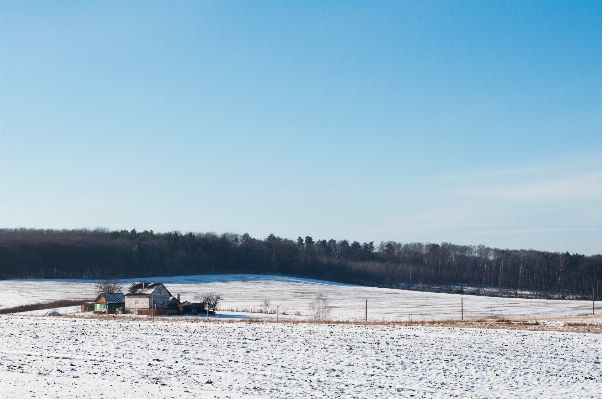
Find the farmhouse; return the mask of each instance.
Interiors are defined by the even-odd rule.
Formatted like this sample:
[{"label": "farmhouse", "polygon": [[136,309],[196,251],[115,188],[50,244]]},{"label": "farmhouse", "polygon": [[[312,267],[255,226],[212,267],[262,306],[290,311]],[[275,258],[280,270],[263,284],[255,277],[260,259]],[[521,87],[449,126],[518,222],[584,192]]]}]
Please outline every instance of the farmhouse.
[{"label": "farmhouse", "polygon": [[93,303],[93,308],[94,312],[103,313],[117,313],[118,310],[123,310],[125,305],[125,299],[123,293],[101,293],[96,299]]},{"label": "farmhouse", "polygon": [[162,283],[157,282],[153,283],[141,282],[136,282],[130,286],[124,296],[125,298],[125,313],[144,314],[152,309],[155,309],[155,305],[159,313],[164,313],[170,304],[171,294]]}]

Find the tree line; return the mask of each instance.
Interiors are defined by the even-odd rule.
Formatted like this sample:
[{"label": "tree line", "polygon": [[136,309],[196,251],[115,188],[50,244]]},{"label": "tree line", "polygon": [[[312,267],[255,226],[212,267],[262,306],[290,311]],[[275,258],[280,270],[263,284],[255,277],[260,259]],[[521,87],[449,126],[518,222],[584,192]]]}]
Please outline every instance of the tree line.
[{"label": "tree line", "polygon": [[77,279],[138,278],[144,277],[228,273],[274,274],[319,279],[344,283],[411,289],[498,295],[567,298],[591,298],[592,290],[598,291],[598,283],[602,276],[602,255],[587,255],[529,250],[515,250],[450,244],[383,242],[378,244],[344,240],[314,240],[311,236],[299,237],[295,240],[270,235],[263,239],[254,238],[247,234],[182,233],[177,232],[159,233],[132,230],[110,231],[105,229],[53,230],[23,229],[0,229],[0,279],[33,278]]}]

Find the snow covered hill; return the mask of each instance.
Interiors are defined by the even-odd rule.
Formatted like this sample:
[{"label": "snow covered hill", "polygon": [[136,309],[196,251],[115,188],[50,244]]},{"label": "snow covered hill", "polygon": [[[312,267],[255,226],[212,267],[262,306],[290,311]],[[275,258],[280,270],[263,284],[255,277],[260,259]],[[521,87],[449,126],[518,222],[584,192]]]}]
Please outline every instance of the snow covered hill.
[{"label": "snow covered hill", "polygon": [[[162,277],[146,278],[147,281],[162,281],[174,296],[179,293],[183,299],[193,300],[196,295],[211,291],[220,293],[225,298],[219,308],[242,317],[266,317],[275,318],[275,315],[264,315],[248,312],[259,309],[265,299],[269,300],[272,311],[278,306],[280,313],[287,313],[289,317],[308,317],[310,301],[319,292],[324,293],[332,306],[331,317],[337,320],[364,320],[365,300],[368,300],[368,315],[370,320],[391,320],[460,319],[462,300],[465,318],[501,317],[550,318],[561,316],[577,316],[591,314],[591,301],[519,299],[432,293],[347,285],[322,281],[275,276],[255,275],[203,275],[196,276]],[[93,281],[69,280],[0,280],[0,308],[59,299],[92,299],[95,295]],[[125,280],[126,285],[136,280]]]}]

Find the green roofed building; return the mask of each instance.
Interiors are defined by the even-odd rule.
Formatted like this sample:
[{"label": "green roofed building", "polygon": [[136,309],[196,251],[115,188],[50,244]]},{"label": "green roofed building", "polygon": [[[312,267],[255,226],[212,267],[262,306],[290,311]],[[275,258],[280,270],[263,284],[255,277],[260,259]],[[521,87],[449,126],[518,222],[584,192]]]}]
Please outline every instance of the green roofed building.
[{"label": "green roofed building", "polygon": [[93,303],[94,307],[94,312],[103,313],[109,313],[113,314],[116,313],[118,309],[123,310],[125,306],[125,296],[121,293],[101,293],[96,299]]}]

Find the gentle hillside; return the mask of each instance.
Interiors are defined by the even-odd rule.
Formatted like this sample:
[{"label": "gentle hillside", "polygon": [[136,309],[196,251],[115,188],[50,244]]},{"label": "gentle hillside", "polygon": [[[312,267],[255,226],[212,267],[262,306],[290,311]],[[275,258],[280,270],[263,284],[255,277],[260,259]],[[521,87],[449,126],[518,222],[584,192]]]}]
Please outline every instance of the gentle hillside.
[{"label": "gentle hillside", "polygon": [[[162,281],[173,296],[180,294],[182,300],[192,301],[200,294],[215,292],[221,294],[223,299],[219,306],[219,317],[254,318],[275,320],[277,307],[282,319],[307,320],[312,318],[311,303],[318,293],[324,294],[330,310],[329,319],[344,321],[364,321],[366,300],[368,304],[368,316],[371,321],[390,321],[462,319],[511,318],[547,319],[561,317],[570,317],[591,315],[591,301],[531,299],[469,296],[350,285],[308,279],[248,274],[242,275],[231,274],[225,275],[176,276],[172,277],[152,277],[147,281]],[[78,280],[0,280],[0,311],[5,308],[66,299],[92,299],[96,297],[95,281]],[[125,288],[139,278],[121,281]]]}]

